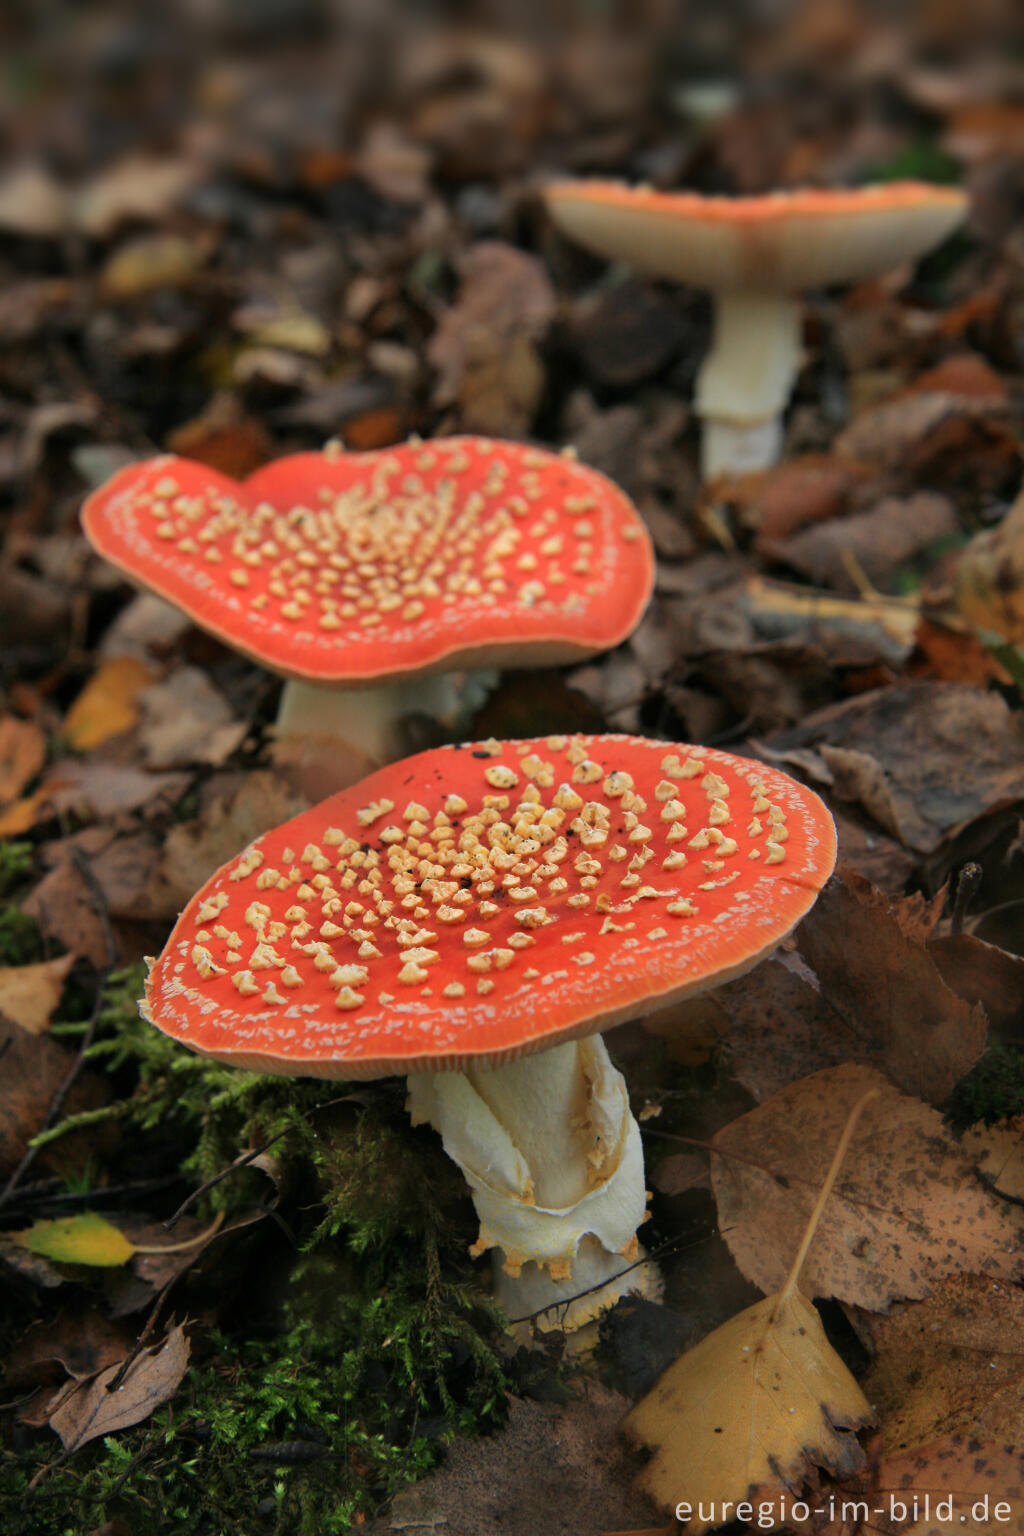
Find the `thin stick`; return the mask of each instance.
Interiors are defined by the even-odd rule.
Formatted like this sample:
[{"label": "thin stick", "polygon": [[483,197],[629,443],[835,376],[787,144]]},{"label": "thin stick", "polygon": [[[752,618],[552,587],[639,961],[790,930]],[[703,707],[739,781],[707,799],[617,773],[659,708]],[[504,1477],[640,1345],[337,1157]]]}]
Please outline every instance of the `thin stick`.
[{"label": "thin stick", "polygon": [[830,1167],[809,1220],[790,1272],[779,1297],[780,1306],[796,1289],[799,1275],[814,1237],[822,1214],[836,1180],[855,1129],[863,1111],[869,1102],[879,1096],[879,1089],[871,1089],[860,1098],[851,1110],[835,1151]]}]

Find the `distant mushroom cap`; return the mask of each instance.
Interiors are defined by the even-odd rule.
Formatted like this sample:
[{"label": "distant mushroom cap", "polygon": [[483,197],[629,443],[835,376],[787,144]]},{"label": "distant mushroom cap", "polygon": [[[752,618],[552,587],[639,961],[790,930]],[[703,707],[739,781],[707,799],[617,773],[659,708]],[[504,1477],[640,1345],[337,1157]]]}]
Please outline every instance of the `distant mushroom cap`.
[{"label": "distant mushroom cap", "polygon": [[607,478],[565,455],[486,438],[454,437],[365,453],[305,453],[279,459],[239,483],[199,463],[167,456],[126,467],[85,501],[82,524],[94,547],[126,574],[183,608],[198,624],[263,665],[287,676],[323,682],[361,683],[441,669],[571,662],[621,642],[637,624],[652,591],[654,560],[647,531],[628,498]]},{"label": "distant mushroom cap", "polygon": [[834,866],[836,846],[832,817],[816,795],[775,769],[717,751],[625,736],[563,736],[438,748],[389,766],[262,837],[213,875],[184,911],[147,981],[144,1013],[159,1028],[200,1052],[239,1066],[284,1074],[350,1078],[496,1065],[603,1028],[736,977],[774,949],[809,909]]},{"label": "distant mushroom cap", "polygon": [[931,248],[962,221],[968,201],[960,189],[910,180],[846,189],[803,189],[750,197],[705,196],[690,192],[663,192],[611,182],[578,180],[557,182],[546,188],[546,205],[559,228],[596,254],[628,262],[644,273],[720,291],[735,289],[787,292],[877,276]]}]

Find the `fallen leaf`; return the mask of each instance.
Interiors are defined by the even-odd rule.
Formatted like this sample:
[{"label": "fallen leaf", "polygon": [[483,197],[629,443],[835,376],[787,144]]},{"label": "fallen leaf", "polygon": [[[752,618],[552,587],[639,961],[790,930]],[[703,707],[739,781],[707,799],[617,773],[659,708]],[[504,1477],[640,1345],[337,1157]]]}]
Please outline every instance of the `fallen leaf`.
[{"label": "fallen leaf", "polygon": [[46,759],[46,739],[38,724],[6,714],[0,721],[0,803],[4,804],[15,799],[42,768]]},{"label": "fallen leaf", "polygon": [[1020,1030],[1024,1022],[1024,957],[1010,952],[973,934],[961,933],[941,935],[928,939],[928,950],[945,982],[952,990],[972,1004],[977,1003],[983,1007],[993,1029],[1006,1033]]},{"label": "fallen leaf", "polygon": [[987,1029],[984,1011],[961,998],[946,985],[927,947],[927,932],[913,932],[916,910],[908,915],[903,902],[889,898],[853,871],[844,870],[829,883],[799,929],[798,949],[817,979],[823,1001],[834,1020],[833,1028],[848,1042],[847,1058],[881,1067],[898,1087],[935,1105],[941,1104],[984,1052]]},{"label": "fallen leaf", "polygon": [[[813,1465],[844,1475],[862,1465],[863,1453],[853,1431],[873,1420],[872,1410],[860,1387],[829,1344],[817,1312],[805,1297],[795,1290],[785,1298],[773,1293],[721,1326],[672,1365],[653,1390],[628,1414],[624,1428],[630,1440],[657,1447],[638,1482],[665,1509],[683,1502],[692,1510],[686,1530],[694,1536],[733,1517],[722,1507],[728,1500],[731,1508],[759,1490],[802,1481]],[[700,1517],[700,1507],[718,1512],[710,1519]]]},{"label": "fallen leaf", "polygon": [[767,557],[781,561],[805,575],[812,582],[846,592],[857,592],[859,573],[875,586],[882,586],[897,569],[934,542],[951,536],[960,529],[953,501],[944,495],[923,491],[905,498],[886,497],[869,511],[835,519],[802,530],[784,539],[761,539],[760,550]]},{"label": "fallen leaf", "polygon": [[108,1392],[107,1387],[121,1367],[117,1365],[109,1367],[87,1383],[83,1383],[63,1399],[49,1426],[59,1435],[66,1452],[71,1453],[98,1437],[113,1433],[141,1422],[174,1395],[187,1369],[190,1348],[181,1325],[176,1325],[160,1345],[143,1351],[130,1365],[116,1391]]},{"label": "fallen leaf", "polygon": [[135,1249],[119,1229],[96,1213],[84,1212],[75,1216],[35,1222],[31,1228],[9,1234],[12,1239],[31,1252],[57,1262],[82,1264],[97,1267],[115,1267],[123,1265],[133,1256]]},{"label": "fallen leaf", "polygon": [[163,682],[146,688],[138,697],[144,716],[140,732],[140,740],[147,766],[156,769],[169,769],[200,763],[219,766],[238,748],[248,729],[246,722],[236,720],[226,698],[199,668],[188,666],[180,668]]},{"label": "fallen leaf", "polygon": [[79,869],[71,860],[67,859],[49,872],[22,902],[22,910],[36,922],[41,932],[58,943],[70,954],[87,960],[99,971],[108,966],[117,958],[110,954],[104,925],[97,911],[93,894]]},{"label": "fallen leaf", "polygon": [[544,265],[536,258],[499,241],[481,241],[472,246],[460,263],[461,284],[455,304],[443,314],[427,348],[428,361],[439,372],[434,399],[441,405],[459,403],[462,424],[469,430],[516,436],[529,429],[544,386],[544,373],[534,347],[555,315],[555,296]]},{"label": "fallen leaf", "polygon": [[74,956],[64,955],[43,962],[15,967],[0,967],[0,1014],[29,1033],[35,1035],[44,1033],[60,1000],[65,980],[74,962]]},{"label": "fallen leaf", "polygon": [[744,977],[717,990],[715,998],[731,1027],[726,1046],[735,1076],[761,1101],[813,1072],[851,1061],[879,1067],[902,1090],[940,1105],[985,1049],[986,1023],[982,1010],[956,992],[941,974],[929,944],[930,929],[915,904],[885,895],[845,865],[827,887],[797,933],[798,954],[776,956]]},{"label": "fallen leaf", "polygon": [[955,591],[957,606],[966,619],[983,633],[998,635],[1010,644],[1024,646],[1024,493],[1016,499],[1000,525],[975,536],[963,552],[956,570]]},{"label": "fallen leaf", "polygon": [[97,759],[86,760],[62,759],[53,765],[40,794],[57,811],[71,810],[104,818],[154,805],[160,799],[169,806],[185,792],[189,783],[188,775],[182,772],[150,773],[132,764]]},{"label": "fallen leaf", "polygon": [[47,817],[53,804],[55,784],[52,780],[50,784],[42,786],[26,798],[14,802],[0,813],[0,838],[15,837],[30,830],[39,822]]},{"label": "fallen leaf", "polygon": [[[828,1536],[856,1528],[891,1533],[952,1536],[967,1525],[982,1536],[1019,1536],[1024,1530],[1024,1454],[1020,1432],[1024,1369],[1024,1296],[1016,1289],[977,1275],[962,1275],[942,1281],[929,1299],[896,1305],[889,1316],[862,1319],[859,1327],[876,1354],[863,1386],[878,1409],[882,1428],[869,1476],[834,1489],[834,1503],[849,1510],[854,1518],[826,1526]],[[857,1500],[867,1516],[856,1517]]]},{"label": "fallen leaf", "polygon": [[173,233],[156,233],[136,238],[119,247],[108,259],[102,270],[100,281],[104,292],[116,299],[133,298],[161,289],[173,289],[185,287],[196,278],[204,263],[205,253],[198,243]]},{"label": "fallen leaf", "polygon": [[110,235],[122,224],[133,220],[160,221],[198,179],[201,169],[197,161],[184,158],[161,157],[140,153],[133,153],[113,162],[107,162],[75,195],[73,203],[74,222],[81,231],[95,238],[102,239]]},{"label": "fallen leaf", "polygon": [[895,1299],[924,1296],[947,1275],[973,1270],[1007,1282],[1024,1274],[1024,1214],[998,1199],[975,1177],[970,1160],[944,1126],[939,1112],[898,1092],[874,1068],[845,1064],[816,1073],[788,1087],[717,1134],[711,1171],[720,1227],[742,1273],[766,1292],[780,1287],[799,1241],[834,1143],[834,1127],[868,1088],[877,1087],[880,1096],[866,1109],[832,1199],[823,1216],[803,1272],[803,1289],[810,1295],[835,1297],[874,1310],[885,1310]]},{"label": "fallen leaf", "polygon": [[988,1125],[981,1121],[964,1132],[961,1141],[964,1150],[976,1164],[982,1176],[1001,1194],[1011,1199],[1024,1202],[1024,1116],[1016,1116]]},{"label": "fallen leaf", "polygon": [[[757,744],[770,761],[784,767],[794,751],[818,750],[821,743],[869,754],[883,769],[900,841],[924,856],[935,852],[949,835],[990,812],[1024,800],[1024,725],[999,694],[963,684],[921,681],[874,690],[810,714],[798,726],[763,737]],[[817,782],[827,786],[831,775],[822,760]]]},{"label": "fallen leaf", "polygon": [[311,803],[269,772],[257,771],[247,775],[242,782],[233,784],[230,792],[216,794],[198,818],[171,827],[164,841],[163,873],[173,911],[179,911],[216,869],[258,836],[308,808]]},{"label": "fallen leaf", "polygon": [[633,1469],[616,1438],[626,1400],[590,1380],[585,1400],[563,1406],[511,1397],[506,1423],[491,1435],[449,1441],[443,1468],[395,1496],[389,1513],[368,1528],[372,1536],[389,1536],[393,1533],[437,1532],[439,1536],[478,1536],[496,1529],[496,1513],[499,1503],[501,1536],[536,1536],[540,1533],[572,1532],[584,1536],[649,1524],[655,1512],[645,1497],[632,1488]]},{"label": "fallen leaf", "polygon": [[737,1314],[680,1357],[627,1417],[626,1435],[655,1451],[638,1480],[662,1507],[671,1508],[695,1535],[740,1516],[736,1503],[801,1484],[815,1466],[843,1476],[863,1466],[864,1454],[854,1432],[874,1419],[873,1408],[844,1364],[828,1342],[818,1314],[797,1285],[857,1125],[875,1092],[869,1088],[851,1105],[837,1144],[833,1136],[829,1163],[803,1231],[798,1236],[781,1290]]},{"label": "fallen leaf", "polygon": [[71,1304],[57,1316],[30,1328],[5,1356],[5,1385],[22,1388],[60,1381],[69,1376],[81,1380],[125,1358],[134,1341],[132,1333],[124,1326],[111,1322],[100,1309],[79,1300]]},{"label": "fallen leaf", "polygon": [[65,718],[63,734],[74,751],[87,752],[109,740],[134,728],[140,717],[138,699],[140,692],[153,682],[153,675],[141,661],[129,656],[120,656],[104,662],[73,703]]},{"label": "fallen leaf", "polygon": [[[53,1097],[70,1073],[75,1055],[45,1035],[31,1035],[15,1026],[0,1027],[0,1045],[4,1046],[0,1069],[0,1176],[6,1176],[15,1168],[42,1125]],[[68,1133],[40,1150],[35,1168],[69,1174],[79,1172],[101,1146],[110,1141],[110,1126],[95,1126]],[[78,1074],[63,1110],[67,1116],[103,1106],[112,1097],[108,1080],[89,1068]]]}]

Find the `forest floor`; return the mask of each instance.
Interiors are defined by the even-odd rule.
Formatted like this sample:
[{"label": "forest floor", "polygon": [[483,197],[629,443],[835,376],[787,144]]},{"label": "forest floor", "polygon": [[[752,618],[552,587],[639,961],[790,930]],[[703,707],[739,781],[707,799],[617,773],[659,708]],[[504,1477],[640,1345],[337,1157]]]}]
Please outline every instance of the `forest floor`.
[{"label": "forest floor", "polygon": [[[482,2],[448,22],[408,4],[227,3],[148,10],[106,2],[85,8],[6,7],[0,21],[0,1351],[0,1529],[4,1536],[292,1536],[363,1530],[469,1536],[577,1536],[677,1526],[635,1481],[644,1457],[619,1437],[620,1419],[679,1355],[781,1284],[849,1106],[870,1085],[881,1095],[854,1137],[810,1276],[829,1343],[874,1405],[876,1424],[831,1453],[798,1445],[789,1488],[942,1491],[959,1501],[945,1532],[984,1494],[1011,1499],[1010,1516],[972,1515],[972,1530],[1024,1533],[1024,538],[1007,547],[998,580],[984,563],[1021,486],[1024,383],[1024,97],[1012,7],[920,5],[913,26],[842,0],[786,6],[772,21],[717,5],[523,8],[515,34]],[[578,667],[507,673],[471,725],[474,738],[614,730],[721,747],[795,774],[824,797],[839,827],[840,870],[787,950],[704,1000],[608,1034],[642,1123],[652,1200],[644,1242],[662,1267],[663,1301],[619,1304],[584,1357],[557,1328],[519,1347],[493,1304],[467,1191],[432,1131],[410,1127],[397,1079],[351,1086],[261,1077],[194,1057],[138,1017],[144,969],[193,891],[255,836],[308,806],[313,787],[273,750],[279,682],[93,555],[78,525],[82,498],[128,462],[168,450],[237,477],[333,437],[360,451],[461,431],[574,449],[634,498],[659,558],[654,599],[630,641]],[[918,177],[965,187],[967,222],[914,269],[806,300],[804,357],[776,469],[701,485],[692,386],[711,334],[708,296],[591,258],[553,229],[539,191],[557,173],[730,193]],[[87,1216],[77,1263],[24,1245],[34,1223]],[[444,740],[438,721],[417,714],[403,726],[409,751]],[[867,1522],[887,1534],[937,1526],[892,1510]],[[804,1523],[836,1534],[857,1524],[827,1512]],[[851,1275],[857,1248],[871,1247],[870,1284]]]}]

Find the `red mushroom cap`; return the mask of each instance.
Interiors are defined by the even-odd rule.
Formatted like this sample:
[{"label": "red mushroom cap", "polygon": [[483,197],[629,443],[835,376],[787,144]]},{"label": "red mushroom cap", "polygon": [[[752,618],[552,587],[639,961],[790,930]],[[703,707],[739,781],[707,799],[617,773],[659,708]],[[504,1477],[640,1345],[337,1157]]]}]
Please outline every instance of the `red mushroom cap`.
[{"label": "red mushroom cap", "polygon": [[255,660],[284,675],[317,681],[358,683],[454,667],[561,664],[611,647],[629,635],[641,616],[653,586],[654,560],[646,529],[628,498],[607,478],[567,456],[483,438],[457,437],[363,453],[305,453],[279,459],[240,483],[192,461],[166,456],[124,468],[85,501],[82,524],[95,549],[127,574],[183,608],[198,624]]},{"label": "red mushroom cap", "polygon": [[148,979],[143,1010],[152,1023],[196,1050],[239,1066],[284,1074],[355,1078],[501,1062],[581,1036],[738,976],[774,949],[809,909],[835,864],[836,842],[832,817],[816,795],[775,769],[713,750],[622,736],[562,737],[437,748],[393,764],[257,840],[210,879],[182,915]]},{"label": "red mushroom cap", "polygon": [[630,262],[641,271],[723,292],[732,289],[791,293],[805,288],[875,277],[933,247],[961,222],[969,205],[962,189],[916,181],[903,181],[852,188],[785,190],[752,197],[705,196],[694,192],[665,192],[615,182],[578,180],[553,183],[544,194],[555,223],[581,244],[603,256]]}]

